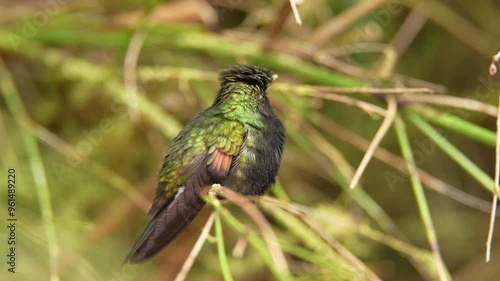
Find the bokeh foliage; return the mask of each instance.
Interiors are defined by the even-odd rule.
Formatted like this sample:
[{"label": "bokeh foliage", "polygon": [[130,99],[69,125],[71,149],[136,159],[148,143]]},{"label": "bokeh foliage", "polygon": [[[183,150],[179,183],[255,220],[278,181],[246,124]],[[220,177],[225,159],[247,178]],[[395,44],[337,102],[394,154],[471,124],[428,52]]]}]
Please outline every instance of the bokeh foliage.
[{"label": "bokeh foliage", "polygon": [[[155,188],[155,178],[164,147],[195,114],[210,105],[217,91],[217,70],[231,63],[249,63],[267,67],[280,75],[268,91],[274,107],[287,129],[288,140],[278,183],[269,198],[257,201],[277,236],[292,276],[283,275],[276,266],[258,227],[237,205],[212,203],[220,216],[215,219],[216,231],[212,231],[186,280],[219,280],[230,275],[236,280],[435,280],[452,277],[458,280],[495,280],[498,275],[499,236],[495,234],[492,263],[484,264],[484,245],[488,228],[490,199],[493,186],[496,106],[499,84],[487,74],[490,57],[500,49],[500,4],[494,0],[461,1],[386,1],[308,0],[297,7],[304,25],[298,26],[287,1],[127,1],[121,2],[29,1],[4,1],[0,23],[0,149],[2,174],[10,167],[17,170],[18,272],[12,276],[1,267],[1,280],[173,280],[188,255],[212,209],[208,208],[178,239],[151,262],[122,269],[119,265],[147,221],[146,213]],[[384,121],[390,126],[355,190],[348,187],[362,156]],[[233,247],[249,240],[241,258],[232,254]],[[432,253],[428,237],[436,237],[441,249]],[[0,254],[8,252],[2,229]],[[6,199],[0,202],[0,218],[5,218]],[[440,276],[436,266],[440,255],[445,264]],[[433,227],[423,223],[422,217],[432,221]],[[426,88],[415,92],[403,88]],[[413,159],[416,167],[403,161]],[[132,97],[132,108],[126,107]]]}]

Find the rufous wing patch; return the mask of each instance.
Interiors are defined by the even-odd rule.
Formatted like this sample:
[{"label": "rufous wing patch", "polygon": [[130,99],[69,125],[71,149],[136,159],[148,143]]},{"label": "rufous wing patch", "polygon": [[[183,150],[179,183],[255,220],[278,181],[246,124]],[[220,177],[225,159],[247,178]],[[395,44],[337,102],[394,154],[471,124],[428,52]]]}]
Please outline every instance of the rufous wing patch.
[{"label": "rufous wing patch", "polygon": [[212,155],[210,155],[210,161],[206,164],[208,164],[208,171],[210,175],[216,182],[220,182],[224,181],[228,174],[231,164],[233,156],[227,154],[223,152],[218,148],[215,148]]}]

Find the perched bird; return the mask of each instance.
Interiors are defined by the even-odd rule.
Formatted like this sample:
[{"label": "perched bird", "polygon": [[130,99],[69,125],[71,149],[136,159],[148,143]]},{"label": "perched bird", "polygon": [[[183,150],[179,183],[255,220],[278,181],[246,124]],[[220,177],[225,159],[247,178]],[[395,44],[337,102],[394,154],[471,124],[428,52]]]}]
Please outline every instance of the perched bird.
[{"label": "perched bird", "polygon": [[284,127],[271,108],[266,91],[277,75],[262,67],[243,65],[234,65],[220,71],[221,87],[213,104],[190,121],[168,145],[159,171],[157,191],[149,213],[153,218],[134,245],[123,263],[139,263],[151,258],[165,247],[182,231],[188,226],[205,205],[200,195],[201,190],[214,184],[219,184],[245,195],[262,195],[274,184],[280,165],[286,137]]}]

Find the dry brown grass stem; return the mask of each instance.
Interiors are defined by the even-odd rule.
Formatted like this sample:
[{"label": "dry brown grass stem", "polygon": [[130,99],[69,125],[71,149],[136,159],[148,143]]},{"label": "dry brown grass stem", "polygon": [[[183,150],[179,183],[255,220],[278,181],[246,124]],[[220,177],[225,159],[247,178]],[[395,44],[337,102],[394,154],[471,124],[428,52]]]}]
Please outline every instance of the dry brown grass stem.
[{"label": "dry brown grass stem", "polygon": [[[498,113],[496,123],[496,139],[495,162],[495,177],[494,181],[495,185],[493,189],[494,193],[492,201],[490,220],[487,240],[486,243],[486,262],[489,262],[491,259],[491,248],[493,237],[495,224],[497,204],[498,200],[499,193],[500,161],[500,99],[498,105]],[[489,68],[490,75],[495,75],[497,71],[496,64],[500,59],[500,51],[497,54],[493,56],[493,60]]]},{"label": "dry brown grass stem", "polygon": [[396,34],[392,40],[390,45],[394,48],[398,57],[400,57],[408,48],[419,33],[425,24],[427,22],[428,18],[420,13],[415,9],[410,12],[410,13],[405,19],[403,23]]},{"label": "dry brown grass stem", "polygon": [[124,86],[127,99],[128,112],[130,117],[132,121],[137,122],[141,116],[138,112],[136,70],[138,60],[144,41],[146,37],[146,33],[141,30],[137,30],[133,35],[131,39],[125,56],[124,63]]},{"label": "dry brown grass stem", "polygon": [[[444,182],[438,178],[419,168],[417,168],[418,175],[426,187],[450,198],[467,206],[486,212],[490,211],[489,203],[486,201],[475,197],[463,192],[459,189]],[[332,121],[325,118],[319,117],[319,123],[326,132],[337,137],[343,141],[352,145],[361,151],[366,151],[370,143],[369,141]],[[409,174],[402,164],[404,163],[403,159],[381,147],[378,147],[374,153],[374,158],[398,170],[401,174],[400,176],[405,179]]]},{"label": "dry brown grass stem", "polygon": [[398,94],[421,93],[426,93],[430,94],[434,93],[434,90],[427,88],[388,88],[366,87],[337,87],[325,86],[305,85],[301,85],[285,83],[275,83],[272,88],[276,90],[287,91],[320,91],[325,93],[346,94],[382,94],[387,95]]},{"label": "dry brown grass stem", "polygon": [[387,2],[387,0],[372,0],[370,1],[361,1],[356,5],[335,17],[321,26],[317,28],[311,37],[311,42],[318,46],[321,46],[327,43],[334,37],[344,31],[354,23],[364,16],[373,11],[379,7]]},{"label": "dry brown grass stem", "polygon": [[205,242],[214,223],[217,214],[214,210],[207,220],[196,242],[188,256],[184,262],[179,272],[173,281],[184,281],[192,267],[196,258],[199,254]]},{"label": "dry brown grass stem", "polygon": [[434,95],[408,93],[410,94],[403,94],[398,96],[398,100],[401,102],[424,103],[463,109],[470,111],[479,112],[493,117],[497,117],[498,111],[496,107],[473,99],[453,96],[441,95],[436,94]]},{"label": "dry brown grass stem", "polygon": [[243,257],[245,251],[248,245],[248,239],[247,235],[243,234],[238,239],[234,247],[232,252],[232,256],[239,259],[239,258]]},{"label": "dry brown grass stem", "polygon": [[260,230],[265,241],[269,248],[270,253],[274,261],[278,271],[286,275],[291,274],[284,254],[280,247],[275,233],[270,224],[262,213],[250,199],[228,188],[221,186],[214,186],[211,188],[216,188],[216,194],[223,196],[223,197],[239,207],[252,219]]},{"label": "dry brown grass stem", "polygon": [[338,241],[332,237],[330,237],[326,234],[324,232],[317,224],[306,216],[302,216],[301,219],[325,241],[342,256],[352,264],[360,270],[366,274],[367,280],[372,281],[381,281],[381,279],[350,251],[346,248]]},{"label": "dry brown grass stem", "polygon": [[353,177],[349,186],[351,189],[357,186],[359,181],[361,177],[372,157],[375,151],[384,137],[387,133],[393,123],[397,113],[397,100],[393,97],[388,97],[388,103],[387,113],[382,123],[382,124],[373,138],[364,155]]},{"label": "dry brown grass stem", "polygon": [[318,92],[302,91],[300,92],[295,92],[295,94],[302,96],[306,96],[318,98],[338,102],[357,107],[368,113],[375,114],[382,116],[385,116],[387,113],[385,109],[383,108],[367,102],[346,96],[328,93]]},{"label": "dry brown grass stem", "polygon": [[381,279],[350,251],[335,239],[326,234],[318,224],[311,219],[311,215],[314,210],[305,206],[284,202],[268,196],[263,196],[260,201],[274,205],[284,210],[297,217],[305,223],[325,241],[342,256],[352,264],[358,268],[367,275],[367,280],[374,281],[380,281]]},{"label": "dry brown grass stem", "polygon": [[297,0],[289,0],[290,4],[291,7],[297,24],[302,25],[302,21],[300,17],[300,15],[297,8]]}]

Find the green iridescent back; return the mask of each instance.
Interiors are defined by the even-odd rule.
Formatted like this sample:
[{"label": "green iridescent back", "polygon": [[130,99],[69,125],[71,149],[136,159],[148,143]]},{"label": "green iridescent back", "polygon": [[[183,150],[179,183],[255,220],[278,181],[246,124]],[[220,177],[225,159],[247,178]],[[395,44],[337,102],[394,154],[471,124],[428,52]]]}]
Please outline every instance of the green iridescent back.
[{"label": "green iridescent back", "polygon": [[169,243],[190,223],[206,204],[200,197],[201,189],[217,183],[245,195],[262,195],[275,183],[282,156],[285,140],[285,129],[272,110],[265,91],[275,77],[269,70],[254,66],[235,65],[221,72],[221,88],[212,106],[201,113],[188,123],[182,131],[168,144],[158,177],[158,186],[150,213],[153,219],[133,247],[125,261],[140,262],[153,256]]}]

